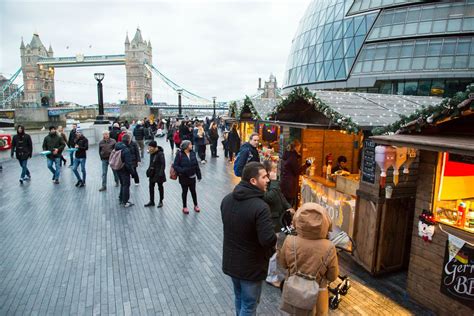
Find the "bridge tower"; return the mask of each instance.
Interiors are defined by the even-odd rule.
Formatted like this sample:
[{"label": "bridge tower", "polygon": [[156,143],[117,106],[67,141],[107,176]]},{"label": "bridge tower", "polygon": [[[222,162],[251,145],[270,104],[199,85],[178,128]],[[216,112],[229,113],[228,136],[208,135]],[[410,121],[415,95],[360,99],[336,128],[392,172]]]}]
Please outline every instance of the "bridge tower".
[{"label": "bridge tower", "polygon": [[38,34],[33,34],[31,42],[25,46],[22,38],[20,49],[21,55],[21,64],[24,81],[24,95],[22,103],[24,107],[36,107],[43,106],[45,107],[54,106],[55,101],[54,86],[54,68],[41,65],[36,65],[40,57],[53,57],[53,51],[50,44],[48,51],[41,41]]},{"label": "bridge tower", "polygon": [[137,28],[135,35],[130,43],[127,33],[125,41],[125,64],[126,68],[127,96],[128,104],[121,107],[121,117],[140,119],[150,114],[150,109],[149,107],[152,103],[152,79],[150,71],[145,66],[145,64],[152,65],[152,49],[150,41],[143,40],[141,32],[139,28]]}]

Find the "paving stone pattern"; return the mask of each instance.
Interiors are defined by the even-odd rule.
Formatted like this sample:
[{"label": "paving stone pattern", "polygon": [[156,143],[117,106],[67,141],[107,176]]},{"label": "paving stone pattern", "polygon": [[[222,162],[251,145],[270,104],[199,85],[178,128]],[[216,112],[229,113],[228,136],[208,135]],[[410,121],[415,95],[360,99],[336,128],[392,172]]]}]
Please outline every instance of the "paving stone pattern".
[{"label": "paving stone pattern", "polygon": [[[136,205],[128,209],[118,206],[118,188],[113,186],[113,175],[109,172],[107,192],[98,192],[101,182],[101,167],[96,146],[88,150],[87,169],[87,182],[84,188],[75,188],[76,180],[70,168],[63,167],[59,185],[54,185],[44,157],[36,156],[28,162],[33,180],[19,185],[20,167],[16,160],[3,162],[3,171],[0,175],[0,315],[110,315],[234,315],[231,280],[221,272],[222,228],[219,208],[221,200],[238,181],[232,174],[232,166],[221,157],[217,159],[208,157],[208,164],[202,166],[203,181],[198,184],[198,197],[201,213],[191,212],[187,217],[181,213],[181,191],[177,181],[169,180],[165,183],[165,199],[163,209],[142,207],[148,200],[148,183],[145,174],[148,156],[139,170],[141,184],[131,186],[131,200]],[[410,310],[423,311],[405,298],[400,301],[403,307],[384,294],[356,279],[347,297],[342,303],[337,313],[362,314],[410,314]],[[279,290],[265,284],[258,311],[258,315],[278,315]],[[158,143],[164,147],[168,166],[171,159],[169,145],[159,138]]]}]

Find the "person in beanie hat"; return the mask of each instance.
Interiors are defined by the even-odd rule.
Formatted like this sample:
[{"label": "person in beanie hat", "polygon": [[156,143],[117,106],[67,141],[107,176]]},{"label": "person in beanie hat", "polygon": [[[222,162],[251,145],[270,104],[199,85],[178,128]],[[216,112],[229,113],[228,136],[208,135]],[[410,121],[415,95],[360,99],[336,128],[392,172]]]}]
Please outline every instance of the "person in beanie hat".
[{"label": "person in beanie hat", "polygon": [[158,185],[160,200],[157,207],[159,208],[163,207],[164,191],[163,183],[166,182],[165,169],[165,162],[164,151],[162,147],[157,145],[156,141],[151,141],[148,145],[148,151],[150,155],[150,161],[149,166],[146,172],[146,175],[149,179],[149,192],[150,198],[148,203],[143,206],[147,207],[155,205],[154,193],[155,184],[159,184]]},{"label": "person in beanie hat", "polygon": [[[55,184],[59,184],[60,170],[60,163],[61,159],[60,156],[66,145],[61,137],[57,133],[55,126],[49,126],[49,133],[44,139],[42,147],[44,151],[49,151],[50,153],[46,155],[47,159],[47,163],[48,169],[52,172],[53,176],[52,180]],[[53,163],[55,167],[53,169]]]},{"label": "person in beanie hat", "polygon": [[[88,149],[88,140],[83,134],[82,130],[78,129],[76,131],[76,137],[75,141],[74,146],[77,150],[75,153],[75,157],[72,169],[74,174],[78,180],[75,186],[78,187],[84,187],[86,180],[86,152]],[[79,166],[81,166],[82,178],[77,170]]]}]

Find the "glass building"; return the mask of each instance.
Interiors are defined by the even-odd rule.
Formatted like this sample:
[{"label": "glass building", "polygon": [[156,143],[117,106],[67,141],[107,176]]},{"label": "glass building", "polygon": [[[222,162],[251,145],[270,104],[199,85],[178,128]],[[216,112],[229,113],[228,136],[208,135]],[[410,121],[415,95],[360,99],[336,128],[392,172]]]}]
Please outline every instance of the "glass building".
[{"label": "glass building", "polygon": [[305,86],[311,89],[318,89],[412,95],[425,95],[448,96],[465,89],[466,85],[474,81],[474,0],[446,1],[382,0],[313,0],[300,22],[292,44],[287,64],[283,86],[285,93],[297,86]]}]

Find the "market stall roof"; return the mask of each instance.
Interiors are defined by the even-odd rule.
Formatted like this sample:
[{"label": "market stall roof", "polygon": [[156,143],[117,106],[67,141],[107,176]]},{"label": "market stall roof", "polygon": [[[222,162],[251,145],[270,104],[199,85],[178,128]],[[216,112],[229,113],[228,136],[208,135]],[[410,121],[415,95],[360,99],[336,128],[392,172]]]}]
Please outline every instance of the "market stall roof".
[{"label": "market stall roof", "polygon": [[395,146],[410,147],[432,151],[445,151],[458,154],[474,156],[474,137],[470,136],[444,135],[424,135],[402,134],[396,134],[392,135],[376,136],[369,137],[378,144]]},{"label": "market stall roof", "polygon": [[316,90],[318,91],[313,91],[319,99],[335,111],[347,117],[350,117],[354,123],[361,127],[366,127],[385,126],[393,123],[399,119],[401,115],[407,116],[424,107],[433,106],[441,103],[442,99],[437,97],[427,96],[416,96],[396,95],[365,93]]},{"label": "market stall roof", "polygon": [[260,123],[274,125],[291,127],[305,129],[323,129],[328,128],[330,127],[326,124],[308,123],[291,122],[289,121],[262,120],[259,120]]},{"label": "market stall roof", "polygon": [[[253,99],[249,98],[249,101],[253,104],[253,109],[249,108],[247,109],[244,108],[245,104],[245,100],[240,100],[236,102],[239,116],[248,112],[247,114],[252,114],[252,116],[259,116],[260,118],[264,118],[268,116],[281,100],[282,99],[270,98],[261,98]],[[255,113],[250,113],[254,109]]]}]

